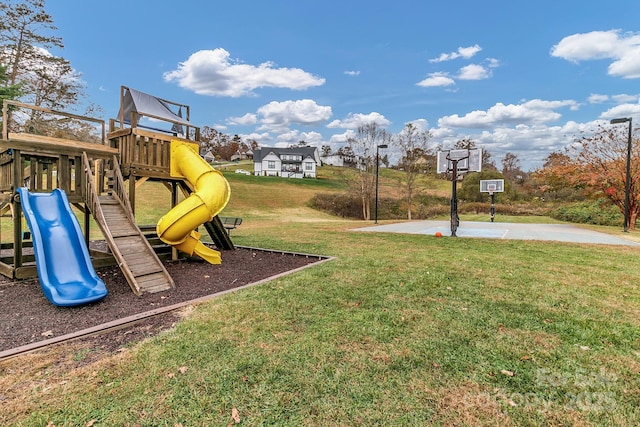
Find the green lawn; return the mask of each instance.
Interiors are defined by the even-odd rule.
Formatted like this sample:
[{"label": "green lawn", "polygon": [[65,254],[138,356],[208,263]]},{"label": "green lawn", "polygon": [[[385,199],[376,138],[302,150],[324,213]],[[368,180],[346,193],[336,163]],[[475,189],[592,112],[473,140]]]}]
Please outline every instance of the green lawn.
[{"label": "green lawn", "polygon": [[[66,369],[42,354],[26,356],[29,366],[20,377],[11,360],[0,365],[0,373],[22,381],[8,385],[0,380],[0,394],[6,399],[19,389],[26,397],[15,412],[0,410],[0,424],[74,426],[224,426],[228,425],[259,426],[588,425],[637,425],[640,414],[640,268],[638,248],[545,242],[452,238],[350,231],[364,222],[342,220],[305,208],[287,186],[257,187],[243,176],[229,178],[234,192],[227,211],[247,218],[233,234],[236,244],[334,256],[334,260],[279,279],[198,305],[174,329],[110,358],[80,368]],[[277,208],[271,201],[279,193],[288,203]]]}]

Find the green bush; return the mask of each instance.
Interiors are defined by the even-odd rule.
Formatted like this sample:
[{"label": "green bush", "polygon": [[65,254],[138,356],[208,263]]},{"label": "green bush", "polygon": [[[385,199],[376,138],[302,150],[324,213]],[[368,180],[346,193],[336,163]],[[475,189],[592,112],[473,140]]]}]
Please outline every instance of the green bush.
[{"label": "green bush", "polygon": [[[347,194],[323,193],[325,194],[318,193],[309,202],[310,207],[338,216],[345,218],[356,219],[362,219],[362,200],[357,196]],[[449,212],[449,198],[430,195],[422,195],[424,196],[415,197],[412,212],[412,219],[427,219]],[[407,210],[406,203],[403,199],[383,198],[378,198],[378,219],[406,219],[407,215]],[[371,200],[371,215],[374,216],[375,200]]]},{"label": "green bush", "polygon": [[344,193],[340,194],[332,193],[316,193],[309,202],[309,206],[315,209],[335,215],[340,217],[354,219],[363,219],[362,208],[362,202],[360,197]]},{"label": "green bush", "polygon": [[[557,207],[536,199],[528,203],[496,203],[495,208],[501,215],[520,216],[549,216],[556,219],[569,222],[616,226],[622,224],[623,217],[618,208],[614,206],[606,199],[571,204]],[[318,193],[309,201],[309,206],[336,216],[352,219],[362,219],[362,202],[358,195],[329,193]],[[414,203],[412,211],[412,219],[416,220],[433,218],[450,214],[450,198],[432,195],[421,195],[414,198]],[[387,220],[394,219],[407,219],[407,211],[405,199],[385,198],[378,199],[378,218]],[[463,214],[490,214],[490,202],[470,202],[458,200],[458,213]],[[375,200],[371,200],[371,216],[374,217]]]},{"label": "green bush", "polygon": [[598,225],[617,226],[623,224],[624,217],[619,208],[615,206],[609,201],[605,199],[600,199],[562,206],[553,210],[550,214],[553,218],[565,221],[577,223],[582,223]]},{"label": "green bush", "polygon": [[[496,212],[498,212],[502,215],[519,216],[527,216],[531,215],[536,216],[544,216],[549,215],[550,209],[543,204],[531,202],[533,203],[496,203],[495,206]],[[458,212],[463,213],[476,214],[483,213],[490,214],[490,202],[485,203],[473,202],[462,202],[458,201]]]}]

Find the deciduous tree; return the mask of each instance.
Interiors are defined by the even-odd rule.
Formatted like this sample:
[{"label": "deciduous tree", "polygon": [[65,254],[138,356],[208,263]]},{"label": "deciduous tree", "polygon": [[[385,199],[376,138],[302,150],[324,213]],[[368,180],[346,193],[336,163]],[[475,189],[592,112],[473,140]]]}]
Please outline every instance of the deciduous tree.
[{"label": "deciduous tree", "polygon": [[521,169],[520,165],[520,161],[516,154],[511,152],[507,152],[502,160],[502,174],[508,179],[512,181],[516,181],[522,179],[518,177],[524,177],[524,173]]},{"label": "deciduous tree", "polygon": [[560,200],[575,200],[583,198],[587,195],[584,184],[578,179],[579,165],[565,152],[557,151],[548,155],[544,162],[542,167],[534,171],[531,175],[532,180],[540,195],[546,198],[554,198]]},{"label": "deciduous tree", "polygon": [[415,190],[415,185],[416,179],[422,171],[427,170],[429,157],[433,157],[429,149],[429,144],[430,136],[428,132],[419,130],[414,124],[408,123],[401,132],[396,135],[393,140],[395,146],[399,149],[402,156],[398,165],[405,173],[405,180],[404,185],[407,207],[407,216],[408,220],[412,220],[412,201]]},{"label": "deciduous tree", "polygon": [[[624,213],[625,203],[626,168],[628,141],[628,130],[623,126],[600,126],[593,135],[580,138],[575,145],[568,148],[568,153],[575,161],[578,167],[575,180],[602,193]],[[629,229],[635,229],[636,222],[640,209],[638,201],[640,194],[640,142],[637,135],[632,135],[631,178],[629,182],[630,193],[629,214]]]},{"label": "deciduous tree", "polygon": [[374,122],[359,127],[355,135],[349,138],[348,142],[359,164],[358,171],[358,175],[359,179],[357,185],[356,190],[362,201],[362,211],[364,220],[369,220],[371,217],[371,200],[373,196],[375,181],[375,172],[376,150],[378,145],[390,143],[390,134]]}]

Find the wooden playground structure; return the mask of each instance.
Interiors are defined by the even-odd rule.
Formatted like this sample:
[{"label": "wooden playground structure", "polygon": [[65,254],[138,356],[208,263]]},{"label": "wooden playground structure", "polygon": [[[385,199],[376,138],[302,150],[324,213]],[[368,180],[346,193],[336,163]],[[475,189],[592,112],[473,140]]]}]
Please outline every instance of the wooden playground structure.
[{"label": "wooden playground structure", "polygon": [[[0,218],[12,222],[12,236],[0,235],[0,274],[14,280],[38,277],[32,244],[23,224],[22,207],[16,190],[26,186],[29,192],[46,193],[58,188],[65,191],[70,204],[82,213],[84,235],[88,248],[92,218],[101,230],[108,248],[104,250],[90,248],[91,259],[95,267],[118,265],[136,296],[174,288],[174,283],[161,261],[180,257],[177,250],[159,240],[155,226],[138,225],[135,218],[136,190],[147,181],[158,181],[168,189],[172,207],[178,204],[180,192],[186,197],[194,191],[190,182],[172,172],[172,140],[199,145],[200,129],[189,123],[189,106],[149,96],[123,86],[120,95],[120,110],[118,119],[109,119],[108,131],[103,120],[43,108],[9,100],[4,100],[0,146]],[[235,249],[218,215],[202,225],[219,250]],[[145,118],[171,125],[172,130],[145,127],[141,123]],[[141,97],[153,107],[146,110],[138,108],[130,102],[132,95]],[[182,109],[186,109],[186,118],[182,119]]]}]

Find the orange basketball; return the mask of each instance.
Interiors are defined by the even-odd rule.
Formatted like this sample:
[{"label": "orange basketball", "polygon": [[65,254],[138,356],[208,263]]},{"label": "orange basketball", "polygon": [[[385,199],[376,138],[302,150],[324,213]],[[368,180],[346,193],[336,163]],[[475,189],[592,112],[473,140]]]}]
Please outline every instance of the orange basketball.
[{"label": "orange basketball", "polygon": [[442,237],[442,233],[439,231],[438,230],[435,234],[436,237]]}]

